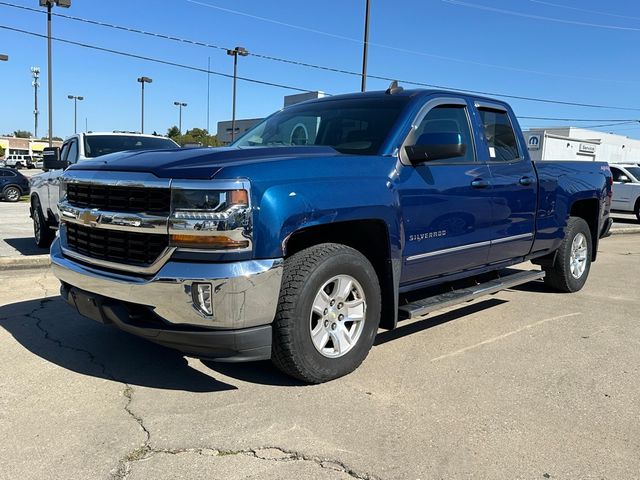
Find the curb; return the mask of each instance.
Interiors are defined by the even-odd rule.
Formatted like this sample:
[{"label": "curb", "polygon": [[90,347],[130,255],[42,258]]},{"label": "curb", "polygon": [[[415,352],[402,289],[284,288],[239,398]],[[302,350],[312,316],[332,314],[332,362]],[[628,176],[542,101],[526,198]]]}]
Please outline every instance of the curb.
[{"label": "curb", "polygon": [[619,228],[613,228],[609,231],[610,235],[633,234],[640,234],[640,227],[623,227]]},{"label": "curb", "polygon": [[24,256],[16,257],[0,257],[0,271],[27,269],[42,268],[48,268],[50,265],[50,258],[48,254],[43,255]]}]

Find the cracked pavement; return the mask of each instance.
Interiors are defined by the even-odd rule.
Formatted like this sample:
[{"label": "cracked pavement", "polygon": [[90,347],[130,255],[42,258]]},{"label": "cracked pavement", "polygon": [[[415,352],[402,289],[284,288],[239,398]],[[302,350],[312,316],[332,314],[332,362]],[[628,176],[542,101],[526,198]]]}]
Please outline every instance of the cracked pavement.
[{"label": "cracked pavement", "polygon": [[280,374],[267,362],[231,365],[199,361],[80,317],[59,298],[57,281],[48,270],[0,271],[0,479],[198,479],[417,479],[475,477],[484,478],[637,478],[640,467],[640,404],[636,398],[640,379],[640,276],[640,236],[616,236],[604,240],[586,288],[574,295],[552,294],[536,283],[409,323],[392,332],[380,332],[370,356],[354,374],[324,385],[304,386]]}]

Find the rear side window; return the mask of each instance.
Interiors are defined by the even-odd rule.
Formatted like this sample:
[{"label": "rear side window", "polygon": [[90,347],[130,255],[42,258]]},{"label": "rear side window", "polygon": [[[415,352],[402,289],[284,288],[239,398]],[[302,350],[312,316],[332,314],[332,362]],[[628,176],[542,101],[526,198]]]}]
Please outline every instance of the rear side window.
[{"label": "rear side window", "polygon": [[475,162],[474,146],[473,146],[466,107],[455,105],[440,105],[430,110],[426,115],[418,127],[415,134],[415,143],[419,144],[422,135],[441,133],[455,133],[459,135],[462,144],[466,145],[466,151],[464,155],[459,157],[440,160],[432,160],[428,164],[441,163],[471,163]]},{"label": "rear side window", "polygon": [[517,160],[520,156],[514,131],[507,113],[503,111],[484,109],[479,110],[484,129],[484,134],[489,147],[489,154],[491,161],[502,161],[507,162]]},{"label": "rear side window", "polygon": [[613,180],[616,182],[620,182],[621,180],[621,176],[625,175],[624,174],[622,171],[614,167],[610,167],[611,172],[613,177]]}]

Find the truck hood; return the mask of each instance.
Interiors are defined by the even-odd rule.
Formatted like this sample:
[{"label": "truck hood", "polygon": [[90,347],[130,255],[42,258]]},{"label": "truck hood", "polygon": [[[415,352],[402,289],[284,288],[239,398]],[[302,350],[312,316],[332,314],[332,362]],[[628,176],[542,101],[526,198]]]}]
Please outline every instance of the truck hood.
[{"label": "truck hood", "polygon": [[262,147],[240,148],[235,147],[132,151],[119,152],[103,156],[90,160],[84,160],[68,168],[72,170],[95,170],[145,172],[151,173],[160,178],[203,179],[210,179],[221,169],[227,166],[239,166],[245,164],[252,164],[291,159],[298,159],[302,157],[324,157],[341,155],[334,148],[323,146],[301,146],[299,147]]}]

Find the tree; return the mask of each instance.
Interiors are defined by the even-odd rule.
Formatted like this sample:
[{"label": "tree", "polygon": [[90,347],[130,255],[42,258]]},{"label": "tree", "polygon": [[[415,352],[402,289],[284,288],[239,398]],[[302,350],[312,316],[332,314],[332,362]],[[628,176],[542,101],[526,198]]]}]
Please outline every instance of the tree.
[{"label": "tree", "polygon": [[0,145],[0,157],[4,157],[5,153],[5,151],[4,147]]},{"label": "tree", "polygon": [[33,136],[31,132],[22,130],[17,130],[13,132],[13,135],[17,138],[30,138]]},{"label": "tree", "polygon": [[213,147],[218,146],[222,146],[215,135],[210,135],[206,129],[199,128],[195,128],[188,130],[181,136],[177,126],[173,126],[167,130],[167,136],[175,141],[182,146],[189,144],[200,144],[204,146],[209,146]]},{"label": "tree", "polygon": [[180,136],[180,132],[177,126],[174,125],[167,130],[167,137],[168,137],[175,140],[176,139]]},{"label": "tree", "polygon": [[53,136],[52,139],[52,141],[63,141],[63,138],[57,136]]}]

